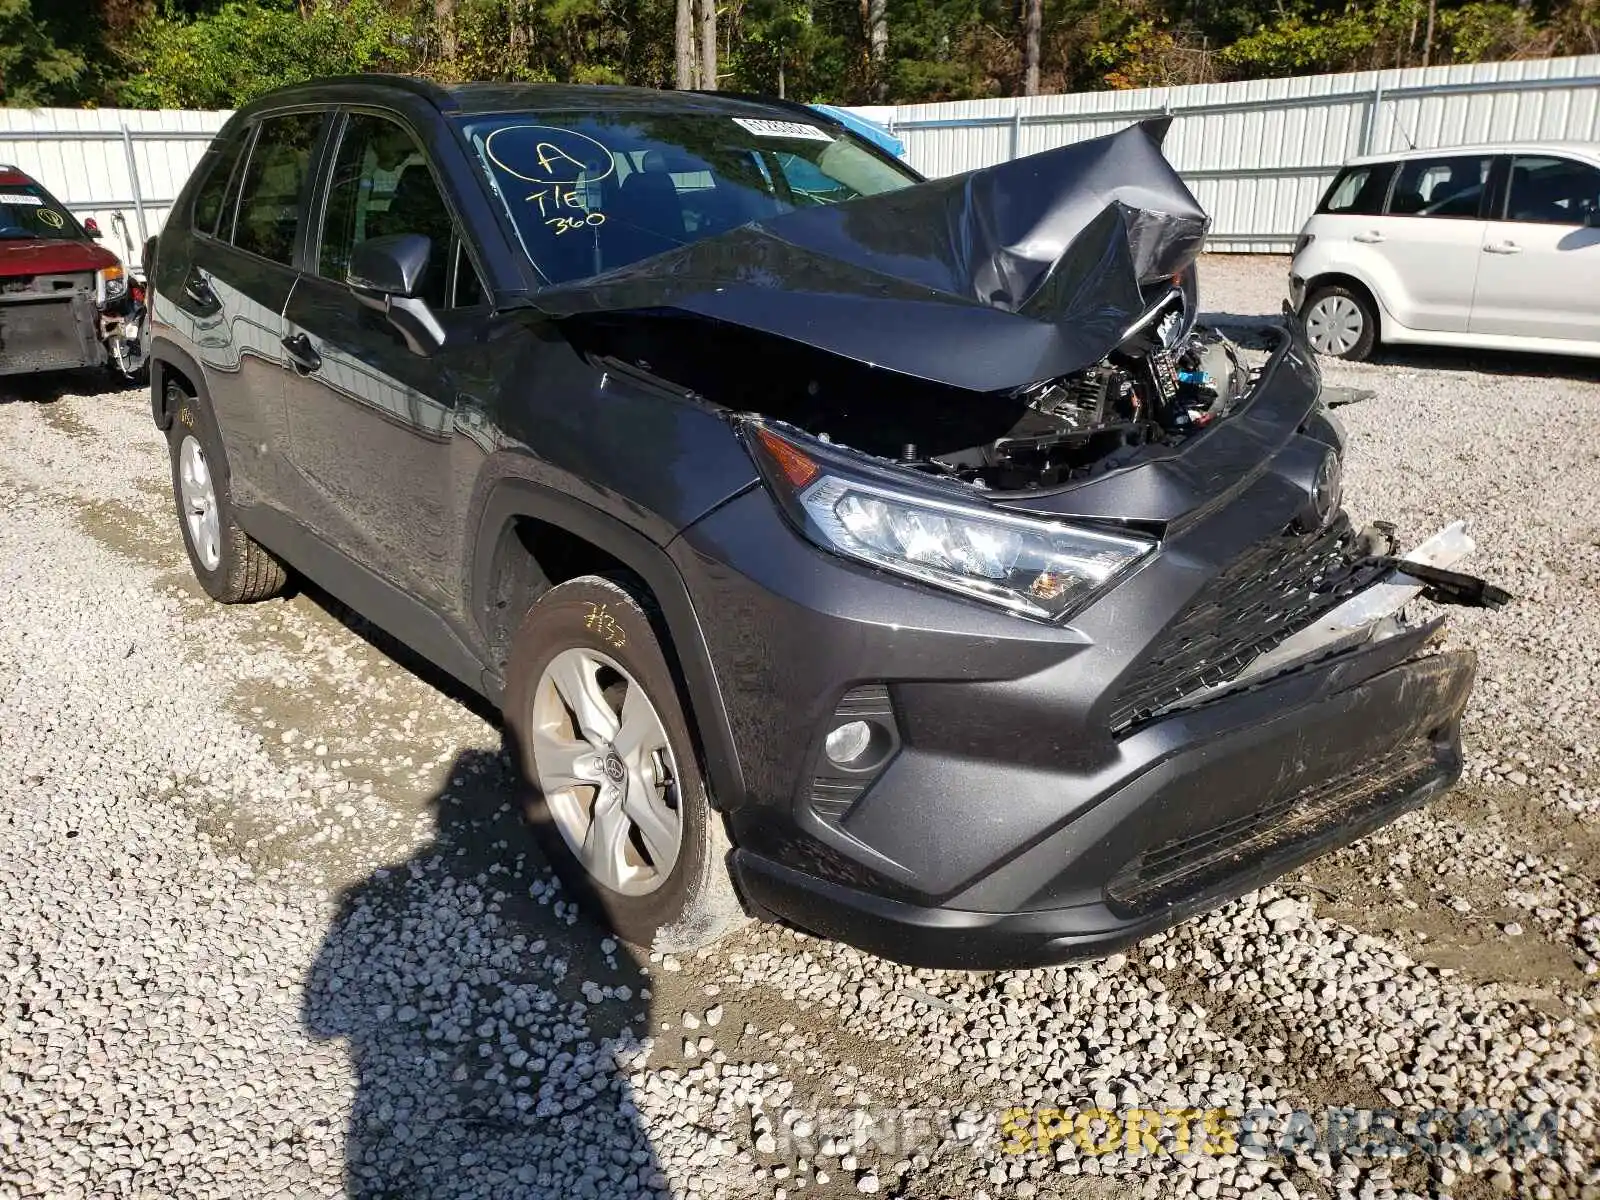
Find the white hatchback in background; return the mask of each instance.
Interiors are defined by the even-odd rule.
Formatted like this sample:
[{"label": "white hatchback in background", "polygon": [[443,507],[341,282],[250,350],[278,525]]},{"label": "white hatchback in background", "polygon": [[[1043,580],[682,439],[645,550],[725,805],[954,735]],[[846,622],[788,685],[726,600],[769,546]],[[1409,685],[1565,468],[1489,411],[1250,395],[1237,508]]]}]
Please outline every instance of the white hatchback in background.
[{"label": "white hatchback in background", "polygon": [[1290,295],[1318,352],[1353,359],[1365,359],[1380,341],[1544,352],[1600,357],[1600,146],[1586,143],[1541,143],[1436,149],[1354,159],[1340,171],[1299,235],[1290,271]]}]

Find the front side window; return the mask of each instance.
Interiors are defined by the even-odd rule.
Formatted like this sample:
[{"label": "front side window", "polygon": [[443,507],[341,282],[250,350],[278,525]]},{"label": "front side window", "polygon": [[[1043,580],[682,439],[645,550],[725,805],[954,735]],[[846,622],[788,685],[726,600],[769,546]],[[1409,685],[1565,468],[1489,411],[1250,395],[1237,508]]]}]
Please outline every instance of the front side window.
[{"label": "front side window", "polygon": [[1506,219],[1512,221],[1571,226],[1582,226],[1591,222],[1600,211],[1600,169],[1568,159],[1550,156],[1518,156],[1513,159]]},{"label": "front side window", "polygon": [[1454,218],[1477,218],[1492,161],[1491,156],[1449,156],[1405,160],[1400,164],[1389,204],[1389,214]]},{"label": "front side window", "polygon": [[36,183],[0,183],[0,241],[50,240],[89,241],[88,234],[62,205]]},{"label": "front side window", "polygon": [[432,246],[419,296],[437,309],[445,306],[453,222],[418,142],[406,128],[386,117],[357,113],[349,118],[335,159],[324,216],[316,270],[323,277],[343,283],[352,252],[360,242],[375,237],[398,234],[414,234],[429,237]]},{"label": "front side window", "polygon": [[911,186],[920,180],[913,172],[882,157],[850,133],[802,120],[674,111],[508,113],[465,120],[464,131],[479,155],[490,185],[506,208],[528,254],[546,278],[557,284],[582,279],[796,208],[839,202]]},{"label": "front side window", "polygon": [[245,139],[236,132],[229,140],[216,142],[207,152],[201,165],[204,175],[193,204],[192,223],[196,231],[208,234],[215,233],[224,205],[224,199]]},{"label": "front side window", "polygon": [[312,154],[323,118],[319,112],[270,117],[262,122],[244,175],[233,237],[235,246],[284,265],[291,265],[306,179],[310,171]]},{"label": "front side window", "polygon": [[1384,195],[1389,179],[1390,170],[1386,164],[1347,168],[1341,172],[1329,189],[1319,209],[1322,213],[1358,215],[1373,215],[1381,212]]}]

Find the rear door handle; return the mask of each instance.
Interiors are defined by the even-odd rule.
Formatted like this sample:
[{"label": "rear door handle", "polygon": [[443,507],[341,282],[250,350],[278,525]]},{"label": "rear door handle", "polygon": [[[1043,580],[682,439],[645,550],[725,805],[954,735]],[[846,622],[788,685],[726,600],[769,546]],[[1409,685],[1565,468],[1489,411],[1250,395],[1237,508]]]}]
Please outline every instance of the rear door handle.
[{"label": "rear door handle", "polygon": [[303,331],[282,337],[281,342],[296,370],[303,373],[315,372],[322,364],[322,358],[307,335]]},{"label": "rear door handle", "polygon": [[1521,247],[1512,242],[1488,243],[1483,248],[1486,253],[1509,255],[1521,253]]},{"label": "rear door handle", "polygon": [[1380,233],[1374,231],[1369,233],[1353,235],[1352,241],[1367,244],[1374,244],[1381,243],[1387,239]]}]

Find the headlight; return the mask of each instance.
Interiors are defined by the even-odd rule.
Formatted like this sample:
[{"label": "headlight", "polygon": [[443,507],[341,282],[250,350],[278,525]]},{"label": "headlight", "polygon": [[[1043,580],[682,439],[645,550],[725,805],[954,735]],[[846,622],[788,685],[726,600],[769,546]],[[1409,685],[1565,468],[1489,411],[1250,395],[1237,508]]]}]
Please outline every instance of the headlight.
[{"label": "headlight", "polygon": [[1034,617],[1056,620],[1111,580],[1154,550],[1155,542],[1144,537],[1010,515],[869,478],[755,422],[752,443],[769,483],[811,541],[832,552]]},{"label": "headlight", "polygon": [[102,306],[107,302],[121,298],[127,291],[127,279],[123,268],[119,265],[103,268],[97,272],[97,300]]}]

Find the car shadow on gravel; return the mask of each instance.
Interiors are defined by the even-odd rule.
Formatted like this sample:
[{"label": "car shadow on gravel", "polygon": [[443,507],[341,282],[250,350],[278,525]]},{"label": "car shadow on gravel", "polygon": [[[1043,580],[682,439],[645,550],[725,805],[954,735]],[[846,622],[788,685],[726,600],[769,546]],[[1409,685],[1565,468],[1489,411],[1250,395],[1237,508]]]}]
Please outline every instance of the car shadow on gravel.
[{"label": "car shadow on gravel", "polygon": [[126,392],[137,385],[109,371],[100,370],[49,371],[35,375],[17,375],[0,378],[0,404],[13,403],[51,404],[67,396],[90,397]]},{"label": "car shadow on gravel", "polygon": [[1579,382],[1600,382],[1600,359],[1480,349],[1402,345],[1380,345],[1368,361],[1369,365],[1404,367],[1413,369],[1462,372],[1510,376],[1566,379]]},{"label": "car shadow on gravel", "polygon": [[649,1012],[640,991],[650,983],[623,946],[580,917],[549,881],[516,805],[517,785],[506,755],[470,750],[458,756],[442,790],[431,802],[436,819],[434,838],[403,862],[377,871],[345,892],[303,987],[302,1020],[312,1037],[345,1041],[357,1080],[347,1128],[344,1183],[350,1197],[600,1197],[653,1194],[665,1179],[632,1103],[626,1073],[644,1059],[637,1040],[648,1034]]}]

